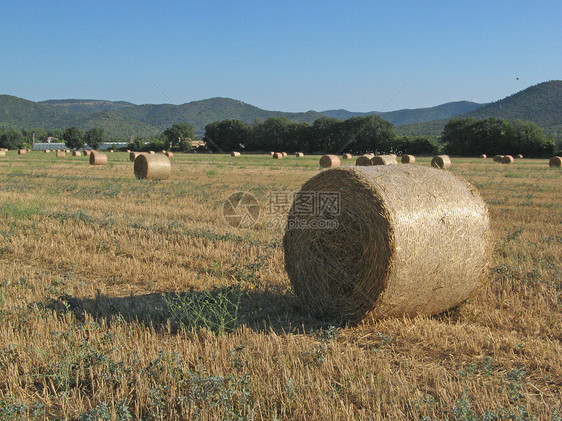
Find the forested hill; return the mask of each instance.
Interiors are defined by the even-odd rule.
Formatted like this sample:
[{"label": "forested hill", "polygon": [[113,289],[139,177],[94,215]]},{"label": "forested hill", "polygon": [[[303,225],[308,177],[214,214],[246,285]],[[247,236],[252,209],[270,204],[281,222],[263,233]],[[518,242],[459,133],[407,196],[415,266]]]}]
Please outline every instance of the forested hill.
[{"label": "forested hill", "polygon": [[60,100],[49,100],[37,102],[40,104],[55,106],[81,113],[91,113],[114,110],[123,108],[135,106],[135,104],[129,102],[123,101],[93,100],[95,99],[62,99]]},{"label": "forested hill", "polygon": [[413,109],[405,109],[387,112],[375,112],[377,111],[363,113],[353,112],[341,109],[339,110],[331,110],[323,111],[322,114],[331,117],[343,120],[354,117],[372,115],[378,115],[382,118],[396,125],[400,125],[452,118],[460,114],[472,111],[482,106],[483,104],[467,101],[457,101],[443,104],[433,107]]},{"label": "forested hill", "polygon": [[[546,134],[558,140],[562,139],[562,80],[555,80],[537,84],[498,101],[485,105],[467,113],[460,114],[455,117],[462,118],[473,117],[479,119],[494,117],[511,121],[518,120],[530,121],[543,128]],[[401,134],[430,135],[439,135],[450,118],[438,120],[397,126],[396,131]]]}]

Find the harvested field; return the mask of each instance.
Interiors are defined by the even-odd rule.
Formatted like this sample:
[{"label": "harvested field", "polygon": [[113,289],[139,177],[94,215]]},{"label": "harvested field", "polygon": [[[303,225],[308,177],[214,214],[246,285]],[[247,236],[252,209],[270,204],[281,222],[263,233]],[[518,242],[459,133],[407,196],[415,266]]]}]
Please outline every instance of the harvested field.
[{"label": "harvested field", "polygon": [[[488,207],[494,245],[487,283],[470,298],[442,315],[384,319],[351,326],[313,312],[295,296],[285,270],[282,242],[287,207],[305,182],[319,173],[317,156],[273,160],[270,155],[244,155],[233,161],[229,155],[175,154],[169,180],[136,180],[127,152],[115,152],[104,167],[90,167],[87,159],[61,159],[34,150],[22,156],[10,152],[0,162],[0,412],[7,419],[78,419],[130,419],[383,420],[556,419],[562,412],[560,389],[562,382],[562,301],[561,169],[549,167],[549,160],[525,158],[513,165],[497,165],[490,160],[457,158],[449,171],[476,186]],[[248,192],[260,205],[262,214],[250,229],[236,229],[226,223],[222,214],[224,200],[237,191]],[[431,158],[416,157],[416,166],[430,167]]]}]

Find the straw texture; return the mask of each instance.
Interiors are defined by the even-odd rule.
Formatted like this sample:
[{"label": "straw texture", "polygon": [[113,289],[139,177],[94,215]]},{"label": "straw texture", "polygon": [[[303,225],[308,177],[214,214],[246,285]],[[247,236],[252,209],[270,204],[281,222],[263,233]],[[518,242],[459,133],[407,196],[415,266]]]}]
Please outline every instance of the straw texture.
[{"label": "straw texture", "polygon": [[390,165],[397,164],[396,156],[390,155],[378,155],[371,158],[372,165],[376,166],[377,165]]},{"label": "straw texture", "polygon": [[317,311],[357,322],[363,319],[438,314],[461,303],[480,287],[486,278],[491,249],[489,224],[486,206],[477,191],[469,184],[450,173],[423,166],[405,166],[343,167],[321,172],[304,184],[300,192],[328,192],[339,194],[339,211],[324,211],[322,219],[336,221],[339,225],[328,228],[312,224],[319,216],[298,212],[295,201],[291,209],[284,238],[285,266],[295,292],[305,304]]},{"label": "straw texture", "polygon": [[134,174],[139,179],[166,179],[170,178],[171,172],[171,166],[169,158],[162,154],[141,154],[134,160]]},{"label": "straw texture", "polygon": [[340,166],[341,162],[338,156],[336,155],[325,155],[320,158],[320,159],[319,163],[322,168],[327,168]]},{"label": "straw texture", "polygon": [[442,169],[446,169],[450,168],[451,164],[451,163],[450,159],[448,155],[438,155],[432,159],[431,164],[432,167]]},{"label": "straw texture", "polygon": [[103,153],[95,151],[90,151],[89,156],[89,161],[90,165],[102,165],[107,164],[108,160],[107,155]]},{"label": "straw texture", "polygon": [[562,157],[558,156],[553,156],[555,157],[550,158],[549,163],[549,167],[561,167],[562,161]]},{"label": "straw texture", "polygon": [[372,162],[371,160],[374,156],[374,154],[364,154],[356,159],[356,165],[359,166],[372,166]]},{"label": "straw texture", "polygon": [[401,158],[401,162],[407,164],[407,163],[411,164],[415,163],[415,156],[413,155],[403,155]]}]

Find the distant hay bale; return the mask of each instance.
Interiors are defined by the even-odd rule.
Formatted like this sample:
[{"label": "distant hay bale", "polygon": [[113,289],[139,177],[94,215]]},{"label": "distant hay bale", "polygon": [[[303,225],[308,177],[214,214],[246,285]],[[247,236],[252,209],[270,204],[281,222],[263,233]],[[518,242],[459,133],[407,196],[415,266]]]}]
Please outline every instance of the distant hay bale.
[{"label": "distant hay bale", "polygon": [[95,151],[90,151],[89,156],[89,161],[90,165],[104,165],[108,163],[107,155],[103,153]]},{"label": "distant hay bale", "polygon": [[395,158],[398,156],[395,154],[389,154],[390,156]]},{"label": "distant hay bale", "polygon": [[372,162],[371,160],[375,155],[371,153],[372,154],[365,154],[361,156],[356,159],[356,165],[359,166],[372,166]]},{"label": "distant hay bale", "polygon": [[44,153],[49,153],[52,151],[49,150],[45,150]]},{"label": "distant hay bale", "polygon": [[134,160],[134,173],[137,179],[166,179],[170,178],[171,172],[171,166],[169,158],[165,155],[161,154],[141,154]]},{"label": "distant hay bale", "polygon": [[276,153],[272,151],[271,151],[269,152],[270,156],[272,156]]},{"label": "distant hay bale", "polygon": [[109,150],[110,153],[114,153],[114,150],[113,149],[109,149]]},{"label": "distant hay bale", "polygon": [[550,158],[549,163],[549,167],[561,167],[562,161],[562,157],[558,156],[553,156],[555,157]]},{"label": "distant hay bale", "polygon": [[377,155],[370,159],[372,160],[371,161],[373,166],[380,165],[390,165],[397,164],[397,161],[395,156],[391,155]]},{"label": "distant hay bale", "polygon": [[128,153],[132,152],[128,149],[125,151]]},{"label": "distant hay bale", "polygon": [[300,152],[296,152],[295,155],[295,157],[300,158],[300,157],[304,157],[304,153]]},{"label": "distant hay bale", "polygon": [[283,157],[287,157],[288,156],[287,152],[282,152],[283,156]]},{"label": "distant hay bale", "polygon": [[151,151],[153,150],[149,151],[149,154],[155,154],[155,151]]},{"label": "distant hay bale", "polygon": [[57,150],[56,153],[56,158],[66,158],[66,154],[64,150]]},{"label": "distant hay bale", "polygon": [[129,154],[129,158],[131,162],[135,162],[133,161],[137,158],[136,157],[142,154],[141,152],[130,152]]},{"label": "distant hay bale", "polygon": [[431,162],[431,166],[435,168],[443,169],[447,169],[451,167],[451,163],[450,159],[448,155],[438,155],[433,158]]},{"label": "distant hay bale", "polygon": [[161,150],[161,153],[166,154],[166,150]]},{"label": "distant hay bale", "polygon": [[352,154],[348,153],[344,153],[342,156],[342,159],[352,159]]},{"label": "distant hay bale", "polygon": [[523,155],[521,154],[519,154],[514,158],[519,159],[523,159]]},{"label": "distant hay bale", "polygon": [[88,156],[93,152],[90,150],[84,150],[83,153],[84,156]]},{"label": "distant hay bale", "polygon": [[231,151],[231,156],[233,157],[237,157],[241,156],[240,152],[233,151],[232,153]]},{"label": "distant hay bale", "polygon": [[501,161],[504,156],[505,155],[497,155],[493,157],[493,161],[496,162],[501,162]]},{"label": "distant hay bale", "polygon": [[175,155],[171,152],[169,151],[164,154],[169,158],[173,157]]},{"label": "distant hay bale", "polygon": [[76,150],[72,152],[72,156],[82,156],[81,152],[77,150]]},{"label": "distant hay bale", "polygon": [[487,159],[487,155],[485,154],[481,154],[480,157],[482,159]]},{"label": "distant hay bale", "polygon": [[274,153],[272,157],[274,159],[283,159],[284,157],[283,153]]},{"label": "distant hay bale", "polygon": [[510,155],[506,155],[502,158],[501,163],[504,164],[510,164],[514,162],[514,158]]},{"label": "distant hay bale", "polygon": [[401,157],[401,162],[403,163],[407,163],[411,164],[415,163],[415,157],[414,155],[410,155],[406,154]]},{"label": "distant hay bale", "polygon": [[72,151],[68,149],[64,151],[66,152],[64,153],[66,153],[70,154],[71,152]]},{"label": "distant hay bale", "polygon": [[322,168],[327,168],[340,166],[341,162],[338,156],[336,155],[325,155],[320,158],[320,159],[319,163]]},{"label": "distant hay bale", "polygon": [[286,271],[296,294],[302,302],[316,311],[356,322],[367,317],[375,319],[395,317],[438,314],[461,303],[477,290],[487,278],[487,271],[491,254],[489,221],[485,204],[479,194],[469,183],[447,172],[419,165],[402,166],[344,167],[323,171],[305,183],[300,191],[309,194],[330,192],[336,197],[334,206],[319,210],[317,214],[301,212],[296,199],[289,214],[283,241]]},{"label": "distant hay bale", "polygon": [[0,150],[0,157],[2,157],[6,156],[6,151],[2,150]]},{"label": "distant hay bale", "polygon": [[27,153],[27,150],[25,149],[19,149],[18,152],[19,155],[22,155]]}]

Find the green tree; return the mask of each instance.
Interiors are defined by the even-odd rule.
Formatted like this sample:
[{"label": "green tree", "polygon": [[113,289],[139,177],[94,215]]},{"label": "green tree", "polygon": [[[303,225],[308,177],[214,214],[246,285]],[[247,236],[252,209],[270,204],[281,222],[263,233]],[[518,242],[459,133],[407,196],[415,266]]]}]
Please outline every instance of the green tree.
[{"label": "green tree", "polygon": [[0,147],[8,149],[17,149],[26,146],[26,140],[24,136],[20,130],[8,130],[0,136]]},{"label": "green tree", "polygon": [[194,128],[188,123],[179,123],[174,125],[163,132],[165,139],[164,147],[167,149],[171,149],[183,151],[191,149],[191,140],[193,136]]},{"label": "green tree", "polygon": [[94,149],[98,149],[105,140],[105,132],[103,128],[90,128],[85,134],[85,141],[90,147]]},{"label": "green tree", "polygon": [[73,149],[79,149],[85,146],[85,142],[83,133],[79,129],[73,126],[66,129],[65,130],[62,137],[67,147]]}]

